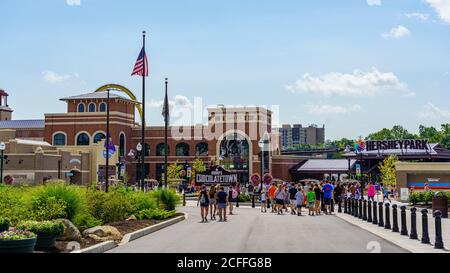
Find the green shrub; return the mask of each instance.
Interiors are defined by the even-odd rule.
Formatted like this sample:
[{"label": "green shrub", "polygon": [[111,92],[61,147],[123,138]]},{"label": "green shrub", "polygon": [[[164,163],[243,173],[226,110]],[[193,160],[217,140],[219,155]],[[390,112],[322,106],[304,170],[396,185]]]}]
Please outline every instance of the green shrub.
[{"label": "green shrub", "polygon": [[63,200],[52,196],[47,198],[37,198],[33,204],[33,213],[34,219],[40,221],[53,220],[57,219],[66,218],[67,216],[66,207],[67,209],[66,202]]},{"label": "green shrub", "polygon": [[430,192],[432,191],[428,192],[424,192],[423,195],[423,202],[426,204],[424,205],[428,205],[431,201],[432,203],[432,200],[434,196],[434,192]]},{"label": "green shrub", "polygon": [[173,210],[169,211],[157,208],[155,209],[148,209],[140,211],[137,213],[136,217],[141,220],[147,219],[148,220],[152,219],[157,220],[164,220],[169,218],[175,216],[176,212],[177,211]]},{"label": "green shrub", "polygon": [[126,195],[129,199],[133,207],[133,213],[148,209],[153,209],[157,208],[157,204],[155,199],[154,198],[150,193],[138,192],[127,192]]},{"label": "green shrub", "polygon": [[23,220],[30,219],[30,212],[29,203],[27,200],[27,196],[30,192],[28,188],[24,187],[17,187],[5,185],[0,185],[0,217],[9,218],[13,225],[14,224]]},{"label": "green shrub", "polygon": [[88,213],[80,213],[82,214],[77,214],[74,219],[73,222],[74,225],[81,230],[83,230],[94,227],[99,226],[100,226],[103,224],[102,220],[98,219],[95,218],[95,217]]},{"label": "green shrub", "polygon": [[407,201],[413,205],[415,205],[421,202],[422,202],[422,197],[420,192],[414,192],[409,195],[409,200]]},{"label": "green shrub", "polygon": [[240,194],[239,197],[239,202],[247,202],[251,201],[251,196],[249,194],[245,193],[244,194]]},{"label": "green shrub", "polygon": [[11,222],[9,218],[3,217],[1,218],[0,219],[0,232],[7,231],[11,225]]},{"label": "green shrub", "polygon": [[122,221],[128,218],[133,212],[133,206],[131,202],[126,193],[119,191],[114,191],[107,193],[100,191],[94,190],[90,190],[87,192],[88,212],[93,218],[101,220],[104,223],[109,223],[113,222]]},{"label": "green shrub", "polygon": [[[55,206],[55,202],[59,203],[60,205],[65,204],[64,212],[67,219],[72,220],[76,214],[82,212],[85,205],[85,201],[81,190],[83,189],[75,186],[69,186],[62,182],[55,182],[38,188],[32,200],[32,209],[35,213],[43,205],[51,204],[51,208]],[[55,211],[53,211],[49,214],[55,214]],[[54,197],[57,201],[52,200]]]},{"label": "green shrub", "polygon": [[16,228],[20,230],[27,230],[32,232],[36,234],[47,234],[55,236],[61,236],[65,233],[65,228],[64,224],[60,221],[44,221],[40,222],[36,221],[27,221],[20,223]]},{"label": "green shrub", "polygon": [[172,190],[163,189],[159,189],[157,190],[152,192],[152,196],[154,196],[156,200],[157,206],[162,209],[170,211],[175,210],[176,206],[180,203],[180,198],[178,194],[174,191]]}]

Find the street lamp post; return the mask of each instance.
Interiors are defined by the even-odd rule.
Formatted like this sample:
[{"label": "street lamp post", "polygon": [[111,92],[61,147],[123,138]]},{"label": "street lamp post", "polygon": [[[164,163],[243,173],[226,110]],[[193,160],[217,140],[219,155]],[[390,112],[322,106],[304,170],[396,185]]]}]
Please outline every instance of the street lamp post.
[{"label": "street lamp post", "polygon": [[3,142],[1,142],[0,145],[1,156],[0,175],[0,184],[4,183],[3,182],[3,171],[4,155],[4,151],[6,147],[5,143]]},{"label": "street lamp post", "polygon": [[141,173],[140,171],[141,180],[140,178],[139,180],[137,175],[136,180],[140,182],[138,182],[140,187],[138,188],[142,188],[143,186],[143,182],[144,180],[142,178],[143,173],[142,172],[142,166],[138,164],[142,164],[142,151],[143,147],[141,143],[138,143],[136,147],[137,153],[137,174],[139,174],[139,166]]}]

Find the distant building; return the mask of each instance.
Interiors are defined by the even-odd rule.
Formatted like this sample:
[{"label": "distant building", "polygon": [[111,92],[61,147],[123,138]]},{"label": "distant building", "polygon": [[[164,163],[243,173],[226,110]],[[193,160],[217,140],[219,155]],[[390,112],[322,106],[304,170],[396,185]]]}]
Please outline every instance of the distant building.
[{"label": "distant building", "polygon": [[288,125],[282,125],[282,128],[279,129],[280,137],[280,142],[282,149],[286,149],[292,146],[297,145],[315,145],[320,144],[325,142],[325,125],[321,129],[315,125],[311,125],[307,127],[303,127],[303,126],[299,124],[292,125],[294,126]]}]

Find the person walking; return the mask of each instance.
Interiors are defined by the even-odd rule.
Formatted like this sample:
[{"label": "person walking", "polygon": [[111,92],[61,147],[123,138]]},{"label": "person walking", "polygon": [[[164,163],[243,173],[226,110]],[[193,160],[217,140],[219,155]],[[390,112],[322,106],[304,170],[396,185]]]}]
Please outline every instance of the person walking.
[{"label": "person walking", "polygon": [[318,184],[317,183],[314,187],[315,199],[315,209],[316,215],[320,215],[321,213],[321,189],[320,189]]},{"label": "person walking", "polygon": [[268,193],[269,193],[270,202],[272,210],[271,212],[274,213],[276,208],[275,200],[277,188],[275,183],[272,183],[272,184],[269,189]]},{"label": "person walking", "polygon": [[227,211],[226,213],[227,207],[227,194],[224,190],[224,187],[221,186],[218,193],[217,194],[217,203],[219,214],[219,222],[225,221],[226,223],[227,219]]},{"label": "person walking", "polygon": [[314,213],[317,211],[315,206],[316,204],[316,197],[315,192],[314,190],[310,190],[307,194],[307,198],[309,210],[309,216],[314,216]]},{"label": "person walking", "polygon": [[342,184],[338,183],[337,183],[334,191],[334,195],[335,205],[336,203],[339,207],[339,204],[342,204],[342,197],[344,193],[344,190]]},{"label": "person walking", "polygon": [[289,197],[291,212],[292,215],[295,215],[296,213],[297,203],[297,199],[296,195],[298,192],[298,186],[296,185],[292,185],[292,186],[289,190]]},{"label": "person walking", "polygon": [[208,216],[209,200],[210,200],[208,190],[207,192],[206,186],[202,185],[201,190],[198,199],[197,206],[200,205],[201,209],[201,211],[202,223],[207,222],[208,222],[207,217]]},{"label": "person walking", "polygon": [[331,208],[331,203],[333,196],[334,188],[332,184],[331,184],[327,181],[323,186],[322,188],[324,204],[325,204],[325,214],[327,215],[332,213]]},{"label": "person walking", "polygon": [[392,201],[390,199],[389,194],[390,196],[390,191],[388,187],[389,186],[382,185],[383,197],[383,203],[387,200],[390,202],[388,203],[392,203]]},{"label": "person walking", "polygon": [[210,220],[215,220],[216,212],[216,207],[217,201],[216,203],[217,196],[216,187],[212,185],[209,191],[209,202],[210,208],[209,206],[210,214]]},{"label": "person walking", "polygon": [[376,194],[376,189],[372,182],[370,182],[368,186],[367,193],[369,202],[371,200],[373,202],[375,201],[374,198]]},{"label": "person walking", "polygon": [[236,190],[233,186],[230,186],[229,189],[228,198],[230,199],[228,200],[229,206],[229,214],[232,215],[233,215],[233,205],[236,201],[238,194]]},{"label": "person walking", "polygon": [[263,186],[261,193],[261,211],[262,213],[266,213],[267,211],[267,193],[265,188]]},{"label": "person walking", "polygon": [[277,189],[275,197],[276,199],[277,211],[278,215],[283,215],[283,207],[285,202],[286,194],[285,190],[282,185],[279,185],[278,189]]},{"label": "person walking", "polygon": [[295,198],[297,209],[296,207],[297,215],[297,216],[301,216],[302,208],[305,198],[303,189],[300,185],[300,187],[297,186],[297,193],[295,194]]}]

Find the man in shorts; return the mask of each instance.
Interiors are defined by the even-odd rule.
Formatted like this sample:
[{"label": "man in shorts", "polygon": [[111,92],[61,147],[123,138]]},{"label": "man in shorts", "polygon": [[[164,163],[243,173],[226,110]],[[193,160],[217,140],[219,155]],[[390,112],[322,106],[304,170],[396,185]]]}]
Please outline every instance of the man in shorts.
[{"label": "man in shorts", "polygon": [[316,198],[315,191],[311,190],[310,190],[307,195],[307,198],[309,210],[309,214],[310,216],[314,216],[315,210],[315,204]]},{"label": "man in shorts", "polygon": [[217,194],[217,198],[219,215],[219,222],[224,221],[226,222],[227,220],[227,211],[226,213],[227,207],[227,198],[228,196],[226,192],[225,191],[223,185],[222,187],[221,185],[220,190]]},{"label": "man in shorts", "polygon": [[296,200],[297,210],[297,215],[300,216],[301,216],[302,208],[304,201],[304,192],[301,186],[296,189],[298,190],[295,196]]},{"label": "man in shorts", "polygon": [[331,201],[333,197],[334,186],[327,181],[323,186],[322,188],[324,201],[325,207],[325,213],[326,215],[331,214]]},{"label": "man in shorts", "polygon": [[268,191],[270,203],[272,208],[272,213],[276,212],[275,211],[275,207],[276,205],[274,199],[275,201],[275,199],[277,188],[275,182],[274,184],[273,182]]},{"label": "man in shorts", "polygon": [[291,211],[291,215],[295,215],[296,214],[296,210],[297,204],[296,195],[298,191],[298,186],[293,184],[289,190],[289,200]]}]

